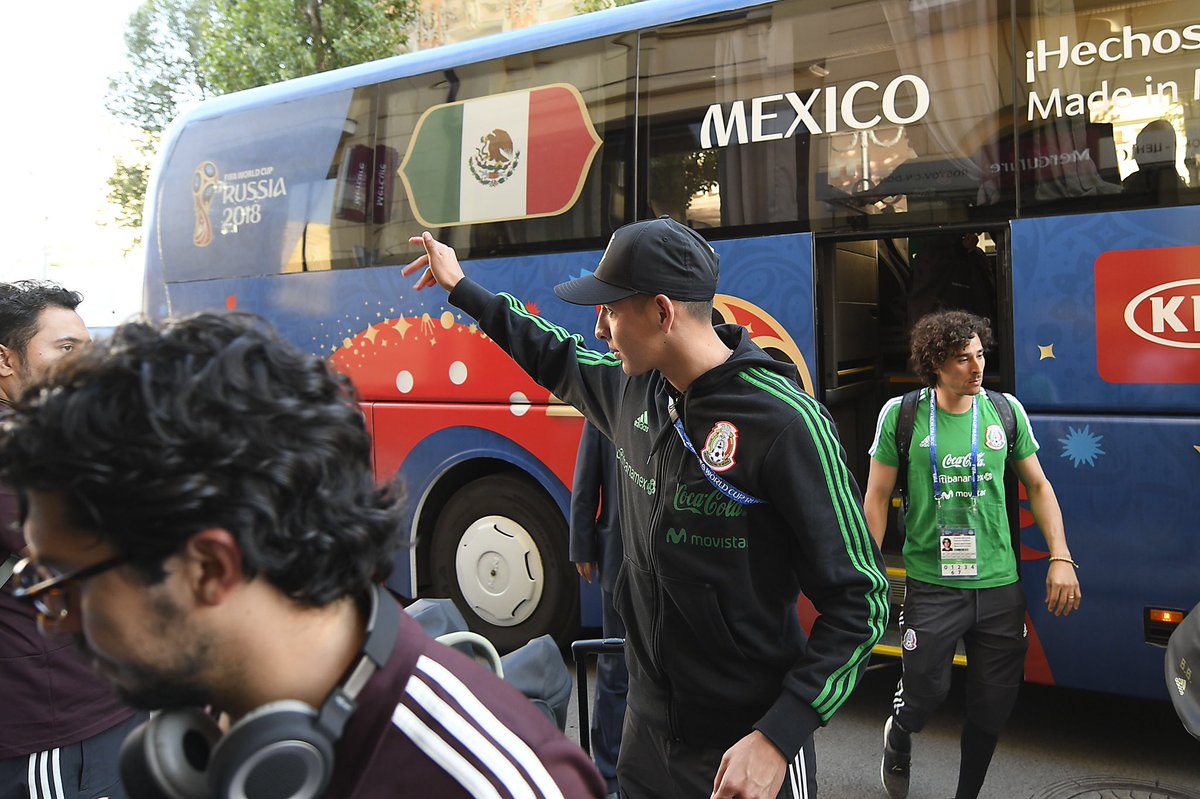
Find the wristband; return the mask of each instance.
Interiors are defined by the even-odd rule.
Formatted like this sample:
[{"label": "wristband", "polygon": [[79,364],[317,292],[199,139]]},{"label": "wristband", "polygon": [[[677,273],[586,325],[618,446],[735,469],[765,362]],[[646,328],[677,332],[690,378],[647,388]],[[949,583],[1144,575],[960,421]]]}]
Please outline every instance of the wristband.
[{"label": "wristband", "polygon": [[1048,560],[1052,562],[1057,561],[1065,562],[1071,564],[1076,570],[1080,567],[1075,561],[1068,557],[1055,556],[1051,556]]}]

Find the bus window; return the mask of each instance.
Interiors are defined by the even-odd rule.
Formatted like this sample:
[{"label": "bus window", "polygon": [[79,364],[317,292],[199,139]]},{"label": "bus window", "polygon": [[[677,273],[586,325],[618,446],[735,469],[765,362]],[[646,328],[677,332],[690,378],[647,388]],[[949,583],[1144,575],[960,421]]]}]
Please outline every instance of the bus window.
[{"label": "bus window", "polygon": [[1037,214],[1191,204],[1200,201],[1200,98],[1195,92],[1198,37],[1195,3],[1184,0],[1160,0],[1119,7],[1064,5],[1035,0],[1017,2],[1017,76],[1020,89],[1015,153],[1010,134],[1002,161],[995,166],[1006,175],[1018,168],[1021,174],[1021,207]]},{"label": "bus window", "polygon": [[901,14],[880,0],[865,0],[835,7],[792,1],[657,29],[642,36],[640,107],[646,113],[646,204],[640,215],[668,213],[696,227],[778,226],[782,229],[826,230],[1003,218],[1013,209],[1013,187],[991,179],[985,166],[996,159],[1002,133],[1011,127],[1011,101],[1004,96],[1010,80],[1000,72],[1007,60],[1007,0],[967,4],[913,4]]},{"label": "bus window", "polygon": [[[375,264],[404,264],[420,253],[407,242],[413,231],[428,227],[466,258],[600,245],[607,233],[627,220],[625,200],[628,126],[632,108],[628,88],[632,47],[625,38],[585,42],[473,64],[381,84],[377,151],[399,159],[378,196],[370,257]],[[507,201],[473,202],[480,181],[499,185],[509,178],[505,165],[512,165],[513,182],[540,174],[551,176],[562,197],[534,209],[536,185],[529,183]],[[560,167],[535,169],[530,159],[550,159],[563,147],[587,150],[577,159],[564,158]],[[510,125],[528,125],[528,146],[514,147]],[[483,137],[468,132],[469,119],[479,118]],[[515,105],[529,110],[525,119],[511,119]],[[432,150],[453,144],[454,157]],[[479,165],[489,161],[497,168],[490,173]],[[557,97],[558,107],[537,98]]]},{"label": "bus window", "polygon": [[316,271],[366,265],[367,227],[371,212],[373,178],[377,169],[372,127],[375,92],[372,87],[354,92],[342,130],[324,173],[305,183],[292,183],[288,199],[293,209],[289,216],[295,226],[304,225],[281,270],[286,273]]},{"label": "bus window", "polygon": [[354,208],[366,199],[366,179],[372,167],[370,152],[373,86],[361,89],[327,92],[279,103],[254,105],[193,122],[182,129],[158,180],[164,189],[154,216],[164,275],[168,282],[324,270],[359,263],[366,238]]}]

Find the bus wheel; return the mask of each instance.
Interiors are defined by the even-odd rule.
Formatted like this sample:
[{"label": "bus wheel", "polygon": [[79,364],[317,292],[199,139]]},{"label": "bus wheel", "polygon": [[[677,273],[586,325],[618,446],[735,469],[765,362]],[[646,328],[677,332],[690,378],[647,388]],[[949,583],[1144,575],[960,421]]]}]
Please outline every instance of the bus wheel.
[{"label": "bus wheel", "polygon": [[434,589],[438,595],[452,598],[466,619],[471,630],[487,637],[502,653],[513,650],[532,638],[548,633],[565,646],[578,629],[578,578],[568,558],[566,525],[557,507],[531,479],[505,473],[475,480],[453,494],[437,520],[430,554]]}]

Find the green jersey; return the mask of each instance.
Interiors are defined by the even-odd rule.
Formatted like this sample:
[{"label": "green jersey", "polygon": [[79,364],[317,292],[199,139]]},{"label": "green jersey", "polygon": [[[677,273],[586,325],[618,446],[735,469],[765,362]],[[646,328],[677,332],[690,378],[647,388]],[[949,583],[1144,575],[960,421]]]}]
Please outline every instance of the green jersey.
[{"label": "green jersey", "polygon": [[[917,405],[908,461],[908,508],[906,516],[906,539],[903,552],[907,576],[926,583],[959,588],[990,588],[1014,583],[1018,578],[1016,559],[1012,547],[1005,501],[1004,479],[1007,442],[1001,418],[983,391],[978,396],[978,463],[976,496],[972,498],[971,464],[973,411],[956,414],[936,410],[936,454],[942,513],[973,508],[972,520],[977,576],[964,579],[942,577],[942,547],[950,545],[939,532],[938,505],[932,486],[929,388],[924,388]],[[896,426],[902,397],[890,399],[880,412],[875,437],[868,454],[880,463],[895,467],[899,465],[895,441]],[[1035,453],[1039,447],[1023,406],[1012,396],[1006,394],[1015,415],[1017,438],[1014,448],[1014,460],[1021,460]]]}]

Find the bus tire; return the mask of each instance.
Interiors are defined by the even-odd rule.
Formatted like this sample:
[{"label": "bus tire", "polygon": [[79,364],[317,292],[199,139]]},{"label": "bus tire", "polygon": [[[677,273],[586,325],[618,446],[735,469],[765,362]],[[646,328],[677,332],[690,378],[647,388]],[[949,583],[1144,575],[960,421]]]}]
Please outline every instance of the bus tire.
[{"label": "bus tire", "polygon": [[568,527],[556,505],[533,480],[519,475],[499,474],[476,479],[456,491],[445,505],[435,526],[430,555],[433,587],[436,595],[452,598],[472,630],[486,637],[503,653],[511,651],[531,639],[549,633],[564,647],[577,634],[579,614],[578,577],[568,558]]}]

